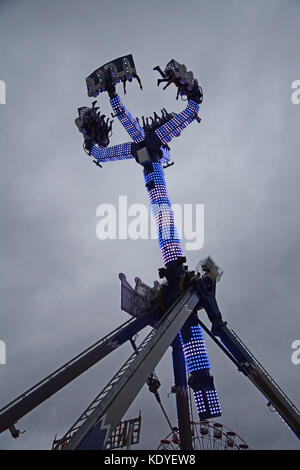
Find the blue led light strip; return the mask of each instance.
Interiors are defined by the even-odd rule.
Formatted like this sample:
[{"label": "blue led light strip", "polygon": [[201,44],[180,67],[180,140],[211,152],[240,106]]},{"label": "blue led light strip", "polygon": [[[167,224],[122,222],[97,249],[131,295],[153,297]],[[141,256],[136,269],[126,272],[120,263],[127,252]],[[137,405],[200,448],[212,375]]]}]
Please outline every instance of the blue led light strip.
[{"label": "blue led light strip", "polygon": [[133,141],[137,143],[143,141],[145,137],[144,131],[141,127],[136,120],[125,107],[121,100],[120,96],[116,95],[114,98],[110,99],[110,102],[113,110],[121,123],[133,140]]},{"label": "blue led light strip", "polygon": [[221,409],[216,390],[214,388],[209,390],[200,390],[194,392],[194,397],[196,405],[197,410],[200,420],[216,417],[221,415]]},{"label": "blue led light strip", "polygon": [[174,261],[183,255],[180,239],[175,226],[174,215],[168,194],[162,166],[158,163],[154,162],[152,165],[152,170],[149,174],[144,171],[144,176],[150,200],[151,207],[158,235],[159,243],[164,264],[166,266],[172,261]]},{"label": "blue led light strip", "polygon": [[[208,419],[208,418],[221,415],[221,409],[217,393],[213,385],[209,385],[209,388],[206,384],[210,365],[206,348],[205,342],[202,331],[199,325],[190,326],[192,333],[190,340],[184,343],[181,331],[179,334],[185,359],[186,367],[189,374],[198,372],[197,379],[197,390],[194,390],[194,397],[198,414],[200,419]],[[201,371],[203,375],[203,377],[201,381]]]},{"label": "blue led light strip", "polygon": [[107,162],[116,161],[134,158],[131,152],[131,143],[122,144],[106,148],[95,145],[92,147],[91,154],[94,158],[100,162]]},{"label": "blue led light strip", "polygon": [[189,342],[185,343],[183,342],[181,332],[180,337],[185,358],[186,365],[188,374],[200,370],[206,369],[210,369],[210,365],[203,335],[201,328],[197,325],[195,325],[190,327],[192,332],[192,335]]},{"label": "blue led light strip", "polygon": [[171,141],[172,138],[179,136],[182,130],[195,120],[199,110],[199,105],[193,101],[189,99],[188,104],[185,110],[180,113],[176,115],[166,123],[159,127],[155,132],[156,134],[163,143],[166,144]]}]

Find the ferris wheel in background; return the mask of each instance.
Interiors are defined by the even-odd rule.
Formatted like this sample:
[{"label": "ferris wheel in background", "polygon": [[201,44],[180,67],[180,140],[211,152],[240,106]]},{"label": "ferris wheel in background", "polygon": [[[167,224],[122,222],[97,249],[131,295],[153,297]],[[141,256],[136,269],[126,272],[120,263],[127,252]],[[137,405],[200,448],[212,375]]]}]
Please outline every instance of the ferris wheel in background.
[{"label": "ferris wheel in background", "polygon": [[[246,442],[235,432],[220,423],[206,420],[197,422],[191,421],[192,437],[194,450],[248,450],[250,449]],[[165,438],[160,441],[160,444],[157,450],[180,450],[179,441],[178,428],[174,427],[172,432],[169,433]]]}]

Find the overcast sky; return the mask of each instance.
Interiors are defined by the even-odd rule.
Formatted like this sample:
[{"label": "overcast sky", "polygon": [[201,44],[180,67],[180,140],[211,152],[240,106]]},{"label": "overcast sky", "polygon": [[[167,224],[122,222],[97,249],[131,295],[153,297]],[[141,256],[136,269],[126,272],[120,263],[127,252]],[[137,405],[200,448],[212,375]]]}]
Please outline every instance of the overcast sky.
[{"label": "overcast sky", "polygon": [[[148,115],[165,107],[170,111],[181,112],[184,103],[175,101],[176,89],[171,87],[164,91],[156,86],[157,73],[151,69],[158,64],[163,67],[172,58],[188,65],[204,89],[204,101],[200,110],[201,124],[194,123],[171,143],[174,166],[166,171],[169,194],[174,203],[205,204],[205,243],[202,250],[185,252],[191,269],[207,254],[212,254],[225,272],[217,290],[217,298],[224,317],[296,404],[300,405],[300,367],[291,363],[291,343],[300,337],[299,304],[299,191],[300,106],[291,103],[291,82],[300,78],[299,46],[300,42],[300,3],[296,0],[255,0],[244,2],[235,0],[141,1],[73,1],[2,0],[0,4],[0,77],[7,85],[6,105],[0,104],[1,206],[1,293],[0,338],[7,344],[7,365],[0,365],[0,407],[127,319],[127,314],[120,312],[118,272],[123,271],[131,282],[137,275],[150,285],[158,277],[156,269],[162,265],[157,242],[153,240],[99,240],[96,235],[96,207],[103,202],[117,205],[119,195],[127,195],[129,204],[148,202],[141,168],[133,161],[108,164],[100,171],[82,151],[82,139],[74,123],[78,107],[92,104],[86,93],[85,78],[98,67],[119,56],[132,53],[144,88],[141,92],[136,81],[129,85],[124,101],[133,115]],[[239,433],[253,449],[297,449],[298,442],[278,416],[267,410],[266,401],[250,382],[236,370],[208,338],[207,342],[215,383],[223,408],[223,416],[217,420]],[[55,434],[61,437],[132,351],[125,345],[20,421],[19,427],[28,431],[17,441],[7,432],[0,435],[0,449],[48,449]],[[142,408],[143,426],[139,448],[154,449],[168,432],[168,427],[154,399],[144,387],[126,416],[135,417]],[[173,378],[169,351],[156,370],[162,383],[161,396],[174,425],[177,421],[173,395],[168,397]],[[119,122],[114,123],[111,145],[129,141]],[[107,95],[102,94],[99,100],[103,112],[110,112]]]}]

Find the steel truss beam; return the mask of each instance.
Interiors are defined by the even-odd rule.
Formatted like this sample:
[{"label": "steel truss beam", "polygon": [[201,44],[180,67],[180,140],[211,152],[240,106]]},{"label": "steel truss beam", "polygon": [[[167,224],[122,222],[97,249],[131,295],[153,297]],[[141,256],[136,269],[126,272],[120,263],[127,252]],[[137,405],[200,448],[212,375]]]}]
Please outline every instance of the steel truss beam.
[{"label": "steel truss beam", "polygon": [[160,360],[199,301],[198,295],[193,293],[191,287],[167,312],[155,330],[152,330],[138,349],[138,354],[134,353],[116,375],[63,438],[62,441],[68,441],[63,449],[103,449],[110,434],[118,424],[151,373]]},{"label": "steel truss beam", "polygon": [[131,338],[153,320],[150,314],[137,319],[131,319],[120,326],[95,343],[75,357],[32,387],[0,410],[0,433],[14,426],[17,421],[57,392],[107,355]]},{"label": "steel truss beam", "polygon": [[276,412],[280,415],[283,420],[296,436],[300,440],[300,412],[274,380],[246,346],[234,331],[225,326],[221,327],[217,335],[221,339],[222,344],[217,338],[205,325],[203,322],[198,319],[199,324],[214,341],[218,346],[238,368],[256,387],[268,400],[268,406],[272,406]]}]

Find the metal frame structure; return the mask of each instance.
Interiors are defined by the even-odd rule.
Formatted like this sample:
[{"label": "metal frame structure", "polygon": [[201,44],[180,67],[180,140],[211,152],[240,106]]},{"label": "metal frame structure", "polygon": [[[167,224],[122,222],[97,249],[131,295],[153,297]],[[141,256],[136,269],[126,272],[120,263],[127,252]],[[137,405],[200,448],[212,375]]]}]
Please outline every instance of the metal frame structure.
[{"label": "metal frame structure", "polygon": [[[121,282],[121,307],[133,316],[130,320],[100,340],[0,410],[0,433],[9,428],[14,438],[20,434],[15,425],[18,420],[125,342],[130,341],[134,349],[132,355],[61,439],[54,441],[53,449],[104,449],[109,439],[137,394],[153,374],[155,368],[168,348],[172,345],[172,354],[178,421],[180,449],[192,449],[191,422],[187,389],[188,385],[192,388],[200,421],[222,415],[214,384],[202,331],[207,333],[245,376],[257,387],[296,435],[300,439],[300,413],[234,332],[228,328],[222,317],[216,301],[216,283],[223,273],[210,257],[201,261],[195,272],[188,269],[174,221],[174,216],[166,185],[163,168],[170,165],[169,142],[180,134],[185,127],[196,120],[200,122],[198,115],[199,105],[202,101],[202,91],[192,73],[183,65],[171,59],[163,71],[156,67],[163,78],[157,81],[177,85],[178,96],[187,97],[187,106],[180,114],[168,113],[163,109],[161,118],[154,112],[154,118],[143,120],[143,127],[126,109],[115,89],[117,82],[122,81],[124,85],[135,77],[139,81],[132,56],[128,55],[115,60],[99,68],[87,78],[88,95],[94,97],[103,92],[108,92],[113,111],[133,141],[108,148],[111,124],[93,108],[79,108],[79,117],[74,121],[84,137],[84,148],[99,167],[102,163],[133,158],[143,167],[144,178],[157,231],[164,267],[159,270],[160,278],[166,280],[161,285],[156,282],[152,289],[137,278],[134,290],[129,284],[123,274],[119,275]],[[134,335],[148,325],[153,328],[139,347],[135,346]],[[197,311],[205,309],[212,326],[210,331],[198,317]]]},{"label": "metal frame structure", "polygon": [[[62,439],[57,440],[54,449],[83,448],[78,444],[80,436],[90,434],[95,437],[95,442],[87,443],[87,448],[96,449],[104,449],[107,441],[113,430],[119,423],[123,415],[168,347],[172,343],[174,353],[175,345],[174,338],[184,322],[191,314],[197,319],[203,329],[241,372],[250,380],[267,399],[267,404],[275,410],[294,433],[300,440],[300,413],[294,405],[235,333],[225,325],[221,326],[216,335],[199,319],[196,310],[202,308],[201,285],[205,278],[197,274],[193,280],[193,284],[181,298],[175,302],[162,318],[156,324],[144,341],[109,383],[65,435]],[[92,359],[96,363],[127,340],[131,341],[137,330],[137,322],[141,331],[143,324],[154,324],[153,316],[148,314],[139,319],[133,319],[114,331],[54,372],[16,399],[0,410],[0,432],[9,429],[16,438],[19,434],[15,426],[17,421],[64,386],[63,380],[68,383],[89,367]],[[158,334],[160,341],[152,353],[146,368],[143,370],[144,359],[158,341]],[[186,441],[180,442],[181,448],[185,449],[189,448],[188,435],[183,433]],[[180,393],[176,392],[177,405],[181,406]],[[131,397],[129,401],[123,399],[128,393],[128,386],[130,390]],[[211,293],[208,297],[211,303],[215,301],[215,295]],[[69,373],[67,379],[63,374],[66,369]],[[115,415],[112,419],[107,417],[111,414]],[[86,421],[96,411],[92,419]],[[94,359],[96,350],[98,359]],[[179,431],[182,424],[179,419]],[[123,341],[117,342],[121,336]],[[114,347],[109,347],[114,341]],[[84,362],[86,369],[81,366]]]}]

